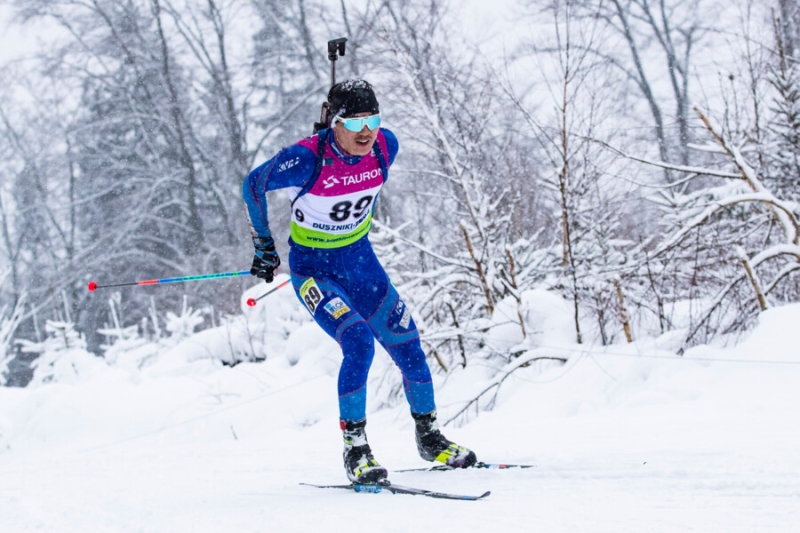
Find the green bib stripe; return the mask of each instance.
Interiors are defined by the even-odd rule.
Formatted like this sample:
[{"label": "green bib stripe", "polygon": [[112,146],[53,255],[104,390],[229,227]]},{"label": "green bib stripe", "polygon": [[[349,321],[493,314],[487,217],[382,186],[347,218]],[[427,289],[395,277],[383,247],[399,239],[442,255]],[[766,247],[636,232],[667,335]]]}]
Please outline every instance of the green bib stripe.
[{"label": "green bib stripe", "polygon": [[356,241],[368,233],[371,227],[372,213],[369,213],[366,219],[354,230],[348,233],[337,235],[323,231],[314,230],[303,227],[293,221],[291,224],[291,240],[300,245],[315,248],[339,248],[350,244]]}]

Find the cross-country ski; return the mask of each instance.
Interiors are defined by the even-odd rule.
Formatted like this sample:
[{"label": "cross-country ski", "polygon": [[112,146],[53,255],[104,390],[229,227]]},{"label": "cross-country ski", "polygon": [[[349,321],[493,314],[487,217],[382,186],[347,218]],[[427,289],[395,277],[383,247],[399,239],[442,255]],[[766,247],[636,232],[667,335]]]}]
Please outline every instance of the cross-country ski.
[{"label": "cross-country ski", "polygon": [[[503,470],[508,469],[520,469],[535,468],[537,465],[506,464],[496,463],[485,463],[479,461],[468,468],[481,469]],[[447,465],[436,465],[429,467],[411,468],[392,470],[395,472],[401,473],[406,472],[437,471],[450,471],[458,469]]]},{"label": "cross-country ski", "polygon": [[357,484],[353,483],[346,485],[319,485],[307,483],[301,483],[301,485],[319,488],[346,489],[361,493],[379,493],[385,491],[393,494],[416,495],[420,495],[433,498],[444,499],[470,501],[476,501],[488,497],[492,491],[487,491],[478,496],[454,494],[440,492],[398,485],[386,482],[377,484]]}]

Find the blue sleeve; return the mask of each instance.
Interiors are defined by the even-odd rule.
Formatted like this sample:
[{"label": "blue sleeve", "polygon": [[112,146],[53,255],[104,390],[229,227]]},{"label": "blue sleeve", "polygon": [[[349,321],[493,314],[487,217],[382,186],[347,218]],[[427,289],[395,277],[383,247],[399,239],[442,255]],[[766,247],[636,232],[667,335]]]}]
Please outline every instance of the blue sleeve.
[{"label": "blue sleeve", "polygon": [[246,206],[251,228],[255,236],[265,238],[271,236],[268,221],[268,212],[266,192],[287,187],[302,187],[311,176],[316,165],[316,154],[308,148],[297,144],[282,150],[273,157],[252,171],[244,180],[242,188],[242,195]]},{"label": "blue sleeve", "polygon": [[394,133],[387,129],[382,128],[387,147],[388,153],[387,155],[388,159],[388,164],[390,167],[393,163],[399,150],[399,143]]}]

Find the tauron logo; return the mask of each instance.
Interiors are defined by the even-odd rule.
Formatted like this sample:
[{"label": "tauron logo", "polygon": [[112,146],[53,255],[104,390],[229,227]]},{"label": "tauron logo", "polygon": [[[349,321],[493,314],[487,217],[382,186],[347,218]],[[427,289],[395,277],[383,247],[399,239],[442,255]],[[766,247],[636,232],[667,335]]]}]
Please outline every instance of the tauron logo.
[{"label": "tauron logo", "polygon": [[332,176],[327,178],[323,181],[324,188],[327,189],[332,187],[340,183],[338,179]]},{"label": "tauron logo", "polygon": [[357,184],[369,179],[373,179],[378,177],[382,175],[380,169],[375,169],[375,170],[364,172],[360,174],[352,176],[346,176],[342,178],[345,185]]}]

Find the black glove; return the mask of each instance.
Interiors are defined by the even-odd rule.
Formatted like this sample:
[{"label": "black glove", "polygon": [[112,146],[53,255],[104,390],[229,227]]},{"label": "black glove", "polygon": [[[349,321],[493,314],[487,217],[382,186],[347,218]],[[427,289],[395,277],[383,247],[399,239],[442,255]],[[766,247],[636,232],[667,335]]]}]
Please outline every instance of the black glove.
[{"label": "black glove", "polygon": [[264,279],[266,283],[272,283],[274,276],[274,272],[279,266],[281,262],[275,248],[274,241],[271,237],[263,238],[254,236],[253,241],[255,249],[255,253],[252,266],[250,271],[252,275]]}]

